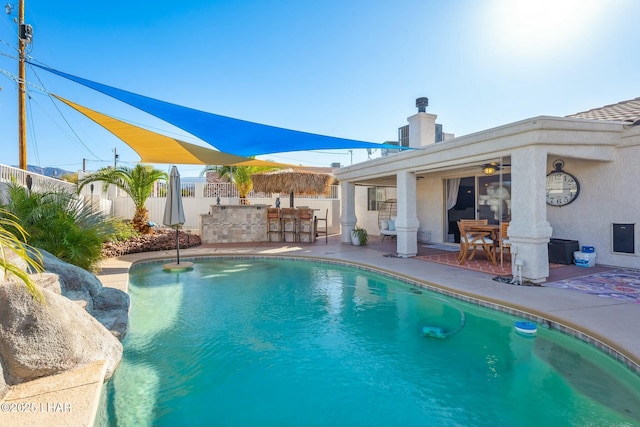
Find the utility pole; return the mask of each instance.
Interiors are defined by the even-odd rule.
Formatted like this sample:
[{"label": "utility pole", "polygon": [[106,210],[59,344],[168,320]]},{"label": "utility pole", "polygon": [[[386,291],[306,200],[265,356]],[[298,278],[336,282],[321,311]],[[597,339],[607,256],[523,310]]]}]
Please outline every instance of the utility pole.
[{"label": "utility pole", "polygon": [[118,153],[117,155],[117,150],[115,147],[113,151],[114,153],[114,168],[115,170],[117,168],[117,164],[119,157]]},{"label": "utility pole", "polygon": [[[18,24],[18,118],[19,169],[27,170],[26,133],[26,92],[25,85],[26,81],[25,64],[25,49],[26,45],[32,43],[32,26],[24,23],[24,0],[19,0],[17,24]],[[5,7],[6,13],[10,15],[13,7],[8,3]]]}]

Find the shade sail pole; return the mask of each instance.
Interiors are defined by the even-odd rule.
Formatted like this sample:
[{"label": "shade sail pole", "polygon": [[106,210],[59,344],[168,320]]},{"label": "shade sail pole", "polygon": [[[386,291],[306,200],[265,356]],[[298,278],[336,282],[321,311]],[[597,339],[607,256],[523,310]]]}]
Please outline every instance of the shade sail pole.
[{"label": "shade sail pole", "polygon": [[180,228],[176,227],[176,241],[177,259],[177,264],[180,264],[179,245],[179,229]]}]

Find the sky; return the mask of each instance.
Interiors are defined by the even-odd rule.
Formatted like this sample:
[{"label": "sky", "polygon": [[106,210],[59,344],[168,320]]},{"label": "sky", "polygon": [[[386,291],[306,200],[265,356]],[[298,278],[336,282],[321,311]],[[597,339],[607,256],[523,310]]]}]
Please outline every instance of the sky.
[{"label": "sky", "polygon": [[[187,2],[139,0],[133,2],[25,0],[25,23],[33,25],[33,43],[26,48],[31,60],[67,73],[162,100],[221,115],[296,130],[372,142],[396,141],[398,131],[416,111],[415,99],[429,97],[427,112],[436,115],[445,132],[461,136],[541,115],[565,116],[640,96],[640,33],[637,29],[640,0],[325,0],[319,3],[305,0],[194,0]],[[73,170],[94,170],[114,164],[114,154],[119,154],[118,165],[134,166],[140,159],[132,149],[98,125],[47,95],[52,92],[84,106],[160,133],[200,145],[207,145],[189,134],[107,96],[39,69],[27,67],[27,164]],[[14,77],[17,73],[17,0],[11,0],[15,6],[11,15],[0,15],[0,164],[18,165],[17,92]],[[277,153],[260,156],[264,160],[318,167],[353,164],[381,156],[379,151],[357,149]],[[202,165],[178,165],[183,177],[198,177],[203,169]],[[171,165],[155,165],[167,172]]]}]

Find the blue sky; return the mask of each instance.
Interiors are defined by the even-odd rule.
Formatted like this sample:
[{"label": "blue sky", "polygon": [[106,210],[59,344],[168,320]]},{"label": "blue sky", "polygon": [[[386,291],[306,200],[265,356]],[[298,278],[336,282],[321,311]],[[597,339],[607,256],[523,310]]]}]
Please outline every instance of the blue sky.
[{"label": "blue sky", "polygon": [[[429,96],[428,112],[436,114],[445,131],[459,136],[539,115],[563,116],[640,96],[640,56],[635,52],[640,42],[637,20],[640,10],[638,0],[385,0],[265,1],[217,0],[108,2],[26,0],[25,22],[34,26],[34,41],[29,53],[35,60],[61,71],[170,102],[236,118],[303,131],[374,142],[397,140],[397,130],[415,110],[415,98]],[[202,143],[182,131],[105,96],[41,70],[27,69],[27,79],[38,87],[29,88],[28,164],[78,170],[86,158],[89,171],[113,164],[114,147],[122,164],[134,165],[139,157],[123,143],[80,114],[50,100],[39,87],[99,111],[192,143]],[[16,87],[6,73],[17,75],[16,50],[15,14],[0,16],[0,68],[5,74],[0,77],[0,164],[18,164]],[[344,165],[367,160],[366,150],[277,153],[259,158],[310,166],[328,166],[336,161]],[[179,166],[183,176],[198,176],[201,165]]]}]

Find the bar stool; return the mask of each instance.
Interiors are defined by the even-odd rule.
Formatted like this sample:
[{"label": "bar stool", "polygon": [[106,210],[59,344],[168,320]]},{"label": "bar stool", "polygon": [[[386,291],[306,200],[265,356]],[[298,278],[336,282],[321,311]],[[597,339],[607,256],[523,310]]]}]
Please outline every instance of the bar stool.
[{"label": "bar stool", "polygon": [[[325,243],[328,243],[328,207],[325,212],[325,214],[324,218],[318,217],[316,215],[314,222],[314,226],[316,237],[322,234],[326,235],[325,236]],[[320,222],[324,222],[324,228],[322,229],[318,228],[318,226]]]},{"label": "bar stool", "polygon": [[283,239],[283,230],[282,223],[280,215],[280,209],[276,208],[267,208],[267,240],[272,242],[271,238],[274,233],[277,239],[276,241],[281,242]]},{"label": "bar stool", "polygon": [[[297,210],[294,208],[282,208],[280,213],[281,217],[282,228],[283,236],[283,241],[296,242],[297,240]],[[291,240],[287,240],[287,236],[291,236]]]},{"label": "bar stool", "polygon": [[314,240],[315,235],[313,227],[314,223],[313,218],[313,211],[309,208],[298,209],[297,223],[298,241],[303,242],[302,237],[307,236],[306,242],[311,244]]}]

